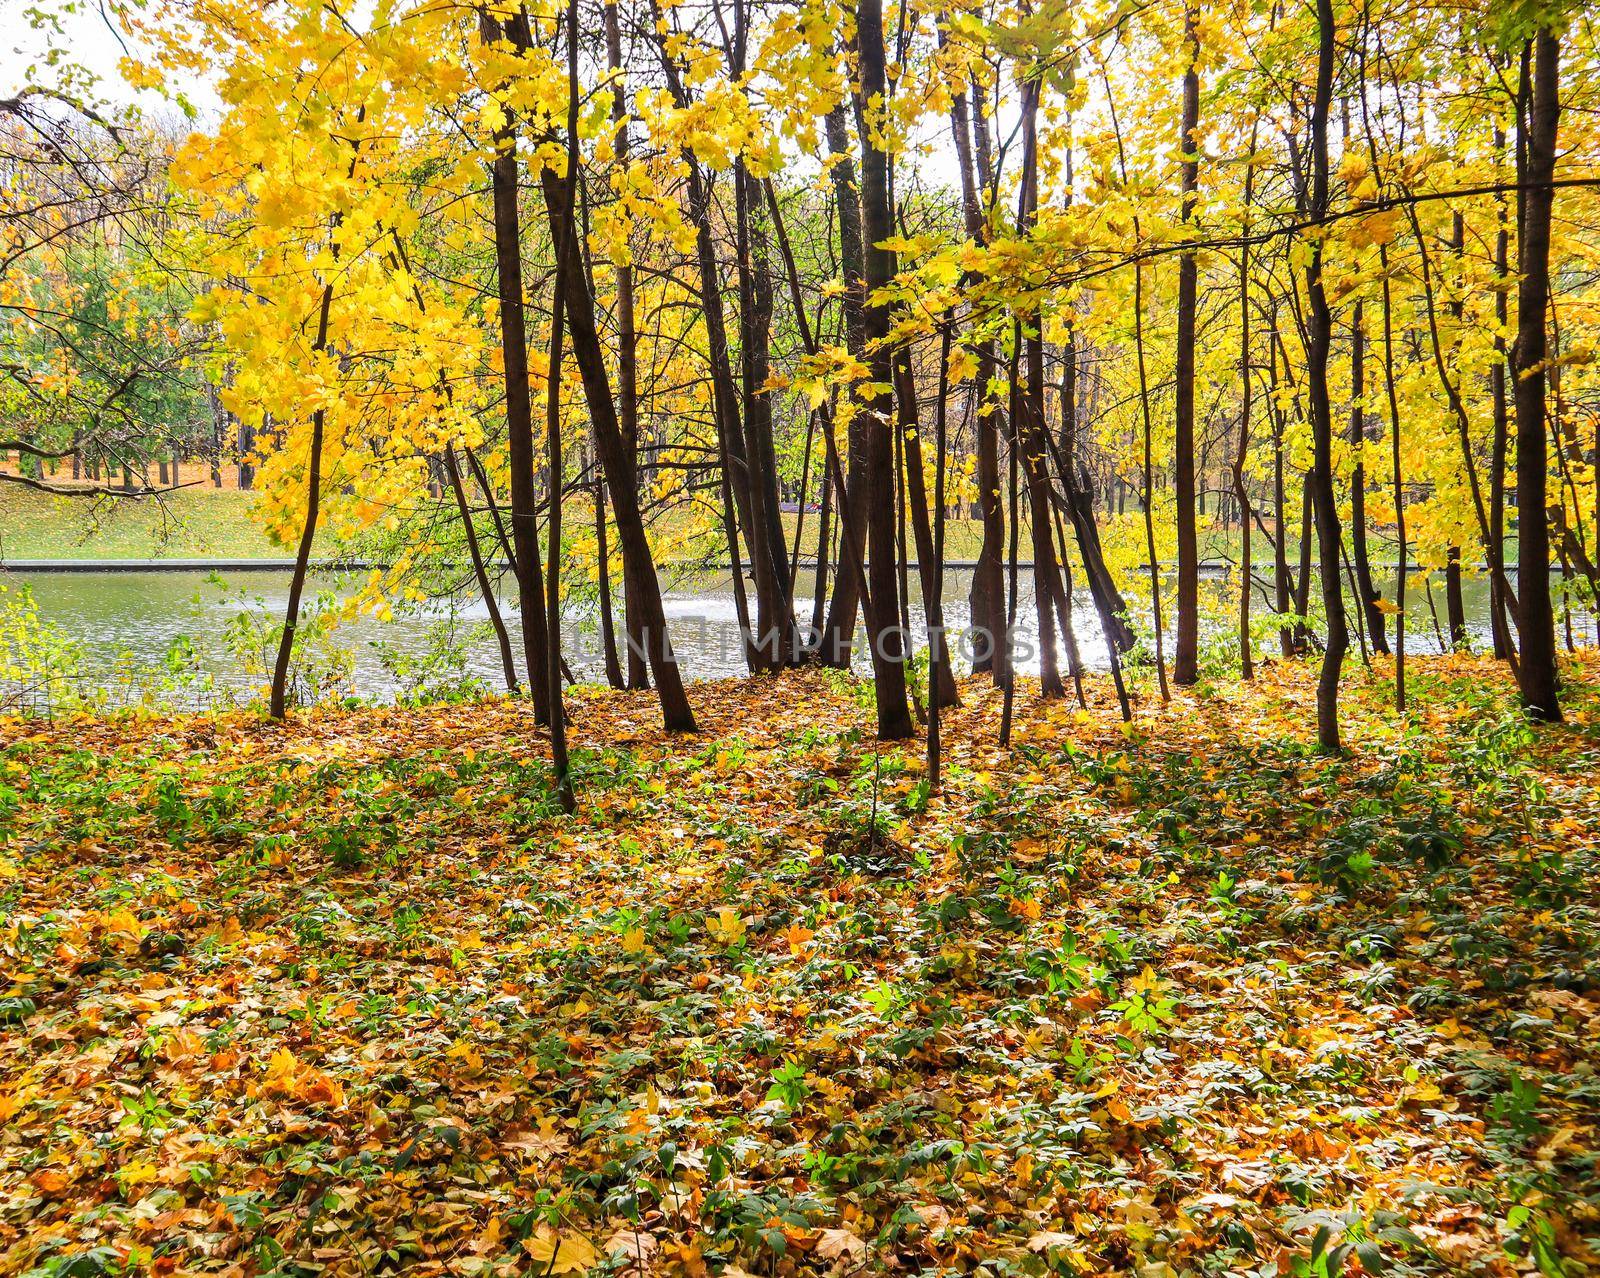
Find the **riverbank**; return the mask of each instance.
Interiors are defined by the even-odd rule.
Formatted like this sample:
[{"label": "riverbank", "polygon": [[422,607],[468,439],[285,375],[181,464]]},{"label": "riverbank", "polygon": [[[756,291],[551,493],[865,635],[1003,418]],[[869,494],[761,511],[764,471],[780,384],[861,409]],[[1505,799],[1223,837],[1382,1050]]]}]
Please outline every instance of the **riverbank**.
[{"label": "riverbank", "polygon": [[252,493],[198,486],[171,492],[161,500],[94,499],[54,496],[12,484],[0,484],[0,564],[23,560],[254,560],[280,558],[293,552],[272,542],[251,517]]},{"label": "riverbank", "polygon": [[945,724],[947,787],[927,794],[917,744],[874,750],[858,688],[814,673],[695,686],[698,736],[664,737],[651,696],[584,689],[571,698],[577,814],[560,816],[548,794],[547,746],[523,702],[299,714],[281,728],[252,715],[31,722],[0,750],[0,894],[11,983],[0,1004],[0,1250],[6,1271],[119,1272],[158,1243],[163,1272],[199,1274],[242,1264],[356,1275],[379,1253],[482,1273],[580,1272],[613,1255],[617,1272],[916,1272],[1002,1258],[1021,1273],[1313,1272],[1319,1228],[1413,1274],[1503,1273],[1592,1255],[1596,1020],[1600,1015],[1600,665],[1570,665],[1570,727],[1526,729],[1493,663],[1456,657],[1413,663],[1411,716],[1395,718],[1383,679],[1352,669],[1344,698],[1350,758],[1310,754],[1314,669],[1273,664],[1257,683],[1140,705],[1130,731],[1095,677],[1088,711],[1021,693],[1015,751],[995,748],[999,697],[975,680]]},{"label": "riverbank", "polygon": [[[71,570],[75,564],[92,562],[110,571],[130,560],[142,568],[259,570],[292,564],[293,547],[273,542],[252,518],[253,493],[198,486],[175,491],[158,502],[152,499],[99,501],[53,496],[14,485],[0,484],[0,566],[24,571]],[[953,568],[975,562],[981,548],[982,528],[978,520],[951,518],[946,527],[946,557]],[[1223,564],[1238,556],[1237,529],[1213,531],[1202,546],[1202,558]],[[820,513],[808,510],[802,526],[799,514],[791,509],[782,515],[791,543],[798,527],[804,540],[803,566],[814,552]],[[669,546],[678,542],[683,515],[668,511],[657,530]],[[340,546],[324,534],[317,541],[318,560],[341,561]],[[1026,557],[1030,529],[1025,517],[1019,536]],[[1259,563],[1269,551],[1259,536],[1254,549]]]}]

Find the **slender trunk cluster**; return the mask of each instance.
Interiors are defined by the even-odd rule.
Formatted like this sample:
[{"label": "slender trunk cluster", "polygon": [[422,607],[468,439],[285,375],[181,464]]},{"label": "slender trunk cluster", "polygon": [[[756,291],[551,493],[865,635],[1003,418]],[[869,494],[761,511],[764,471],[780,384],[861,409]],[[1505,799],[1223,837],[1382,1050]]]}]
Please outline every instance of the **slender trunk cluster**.
[{"label": "slender trunk cluster", "polygon": [[[940,768],[941,713],[961,702],[954,649],[944,630],[948,466],[970,464],[976,545],[970,598],[974,668],[1003,690],[1002,739],[1015,725],[1022,594],[1030,594],[1042,698],[1087,697],[1073,580],[1089,592],[1124,717],[1132,716],[1124,658],[1137,650],[1134,620],[1108,563],[1097,512],[1121,517],[1128,496],[1138,497],[1157,682],[1168,698],[1162,574],[1175,567],[1174,681],[1201,679],[1200,530],[1209,497],[1223,555],[1236,523],[1240,670],[1254,676],[1253,594],[1276,612],[1284,656],[1318,654],[1317,739],[1340,749],[1339,685],[1353,625],[1363,663],[1393,656],[1397,706],[1406,706],[1408,515],[1470,509],[1488,570],[1489,629],[1531,715],[1560,718],[1550,572],[1553,542],[1566,582],[1593,584],[1583,518],[1586,463],[1559,382],[1561,333],[1550,294],[1561,44],[1554,30],[1538,30],[1522,56],[1513,126],[1496,121],[1493,157],[1508,162],[1515,130],[1515,183],[1459,193],[1409,190],[1389,151],[1392,130],[1440,127],[1403,83],[1367,4],[1341,32],[1332,0],[1315,0],[1315,80],[1289,88],[1281,167],[1258,161],[1264,123],[1275,116],[1250,110],[1241,216],[1201,235],[1201,11],[1183,7],[1175,223],[1151,235],[1131,216],[1136,249],[1106,268],[1075,254],[1074,130],[1082,126],[1049,98],[1061,86],[1043,53],[1011,54],[1019,74],[1003,84],[980,59],[961,65],[971,33],[954,22],[917,35],[915,15],[901,11],[890,49],[881,0],[857,0],[853,25],[835,34],[854,79],[822,119],[827,177],[811,207],[763,174],[755,146],[722,153],[689,127],[672,144],[688,230],[684,258],[660,272],[694,321],[673,358],[704,380],[708,428],[703,458],[656,460],[667,436],[653,386],[642,395],[639,351],[658,337],[635,311],[658,268],[608,267],[598,298],[589,250],[590,187],[579,137],[581,60],[576,0],[539,31],[566,53],[567,118],[550,122],[506,82],[489,167],[508,501],[459,437],[426,458],[425,495],[461,520],[463,546],[494,634],[508,690],[525,690],[548,727],[560,800],[572,804],[562,683],[563,499],[572,395],[563,400],[561,370],[570,363],[588,409],[577,479],[599,554],[599,630],[614,687],[655,687],[668,728],[695,726],[666,627],[639,476],[654,466],[681,466],[711,496],[732,576],[743,654],[751,672],[772,673],[811,658],[847,669],[863,643],[870,652],[878,736],[895,740],[926,726],[930,779]],[[937,264],[954,287],[907,300],[899,254],[928,225],[922,190],[907,178],[897,79],[918,42],[936,43],[947,76],[949,134],[960,185],[962,258]],[[322,508],[325,409],[310,412],[306,516],[273,681],[272,712],[284,714],[304,581]],[[691,121],[712,103],[692,38],[653,0],[641,47],[658,60],[668,100]],[[1421,542],[1443,572],[1443,613],[1427,598],[1442,647],[1469,646],[1466,583],[1476,570],[1474,539],[1431,521]],[[1458,467],[1468,508],[1429,459],[1415,479],[1405,475],[1408,397],[1431,393],[1445,409],[1448,464]],[[602,58],[612,83],[605,147],[628,172],[636,160],[624,74],[630,63],[617,6],[604,6]],[[866,374],[827,388],[790,419],[784,360],[841,345]],[[1462,357],[1475,273],[1493,269],[1494,358],[1481,375]],[[754,14],[748,0],[711,0],[731,79],[749,81]],[[484,9],[480,38],[499,53],[536,60],[529,17]],[[543,449],[534,443],[530,305],[549,317]],[[1127,268],[1128,326],[1109,341],[1093,280]],[[796,601],[804,555],[815,543],[814,648],[802,641]],[[338,345],[336,276],[322,284],[311,350]],[[554,262],[553,281],[526,267],[530,191]],[[927,699],[908,667],[917,588],[929,643]],[[516,586],[516,636],[497,598],[484,529]],[[1128,162],[1116,96],[1102,63],[1122,185],[1150,179]],[[390,227],[390,265],[425,308],[405,246]],[[1207,325],[1234,325],[1222,375],[1206,350]],[[1173,510],[1176,565],[1161,562],[1157,507]],[[797,495],[780,458],[800,438],[797,520],[782,504]],[[1171,322],[1170,381],[1150,333]],[[608,560],[615,545],[623,563],[619,625]],[[1507,507],[1514,503],[1519,562],[1506,565]],[[1392,604],[1377,581],[1392,544],[1396,561]],[[1467,197],[1494,197],[1492,239]],[[1342,142],[1329,143],[1336,90],[1344,101]],[[1171,455],[1155,424],[1171,391]],[[1257,536],[1271,548],[1270,581],[1255,567]],[[826,235],[808,234],[807,213],[824,205]],[[1335,366],[1349,416],[1335,425]],[[952,387],[954,359],[975,379]]]}]

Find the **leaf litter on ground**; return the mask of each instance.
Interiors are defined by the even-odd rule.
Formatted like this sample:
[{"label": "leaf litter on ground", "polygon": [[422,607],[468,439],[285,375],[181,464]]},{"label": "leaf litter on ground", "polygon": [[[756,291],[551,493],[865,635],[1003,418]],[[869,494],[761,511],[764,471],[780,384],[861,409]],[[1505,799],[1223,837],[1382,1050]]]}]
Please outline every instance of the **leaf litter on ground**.
[{"label": "leaf litter on ground", "polygon": [[1357,675],[1346,697],[1353,753],[1331,760],[1308,750],[1312,673],[1285,665],[1118,720],[1108,690],[1091,681],[1091,708],[1021,696],[1014,749],[995,746],[999,695],[975,679],[945,722],[945,786],[929,793],[918,743],[875,744],[857,687],[813,673],[695,687],[699,736],[661,734],[649,694],[574,693],[575,816],[552,802],[546,740],[521,702],[303,713],[281,727],[248,715],[6,721],[0,762],[0,1273],[56,1278],[96,1274],[1025,1273],[1580,1273],[1600,1265],[1596,1045],[1600,1023],[1600,664],[1572,663],[1572,724],[1537,730],[1519,718],[1492,663],[1453,656],[1416,663],[1410,717],[1394,716],[1383,676]]}]

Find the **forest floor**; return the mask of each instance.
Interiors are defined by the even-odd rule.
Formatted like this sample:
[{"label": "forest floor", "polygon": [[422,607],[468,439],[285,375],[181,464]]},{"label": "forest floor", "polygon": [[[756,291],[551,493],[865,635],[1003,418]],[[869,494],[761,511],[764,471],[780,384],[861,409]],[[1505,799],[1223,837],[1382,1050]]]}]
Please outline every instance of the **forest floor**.
[{"label": "forest floor", "polygon": [[874,748],[862,686],[816,674],[693,687],[700,734],[664,737],[650,696],[587,689],[572,698],[577,815],[552,808],[545,741],[520,702],[306,714],[281,727],[253,716],[0,721],[0,1273],[66,1278],[105,1274],[610,1273],[765,1275],[875,1271],[1098,1274],[1582,1273],[1600,1266],[1600,660],[1569,664],[1570,723],[1534,731],[1515,713],[1502,668],[1465,656],[1415,662],[1410,716],[1396,717],[1385,677],[1353,671],[1345,695],[1348,758],[1310,753],[1313,671],[1270,664],[1254,685],[1215,684],[1121,724],[1098,681],[1089,711],[1020,694],[1015,750],[995,747],[1000,698],[974,681],[946,722],[947,784],[929,796],[917,746]]}]

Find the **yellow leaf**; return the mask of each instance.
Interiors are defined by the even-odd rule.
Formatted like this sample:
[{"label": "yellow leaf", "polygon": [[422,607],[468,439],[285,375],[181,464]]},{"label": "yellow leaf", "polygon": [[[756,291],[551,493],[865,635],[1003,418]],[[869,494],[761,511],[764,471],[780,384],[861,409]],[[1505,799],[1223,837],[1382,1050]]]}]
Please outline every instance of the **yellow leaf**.
[{"label": "yellow leaf", "polygon": [[548,1274],[581,1273],[601,1263],[602,1257],[585,1236],[572,1231],[556,1231],[542,1225],[534,1236],[523,1240],[522,1246],[532,1260],[541,1267],[541,1273]]},{"label": "yellow leaf", "polygon": [[458,1042],[451,1047],[447,1053],[447,1057],[463,1060],[471,1073],[475,1075],[481,1072],[484,1066],[484,1059],[473,1043],[464,1040]]},{"label": "yellow leaf", "polygon": [[747,929],[746,923],[733,908],[725,906],[720,908],[716,917],[707,920],[707,931],[713,940],[728,947],[732,947],[744,939]]}]

